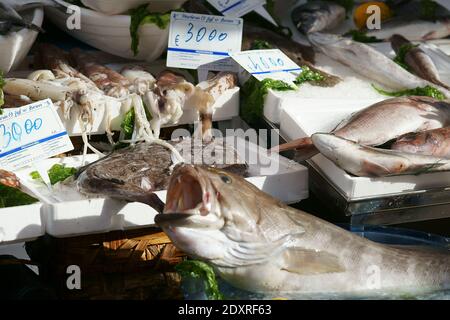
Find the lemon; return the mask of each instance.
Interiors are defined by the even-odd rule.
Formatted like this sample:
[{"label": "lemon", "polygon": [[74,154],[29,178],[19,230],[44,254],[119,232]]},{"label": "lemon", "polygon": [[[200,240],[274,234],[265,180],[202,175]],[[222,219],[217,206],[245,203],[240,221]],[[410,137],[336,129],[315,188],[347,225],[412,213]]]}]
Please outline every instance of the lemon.
[{"label": "lemon", "polygon": [[353,16],[354,22],[357,27],[357,28],[362,29],[366,27],[367,20],[373,13],[374,12],[368,13],[367,12],[368,7],[374,5],[379,7],[380,8],[381,18],[380,16],[381,21],[384,21],[392,17],[392,12],[390,8],[383,2],[375,1],[371,1],[363,4],[362,4],[356,8],[353,14]]}]

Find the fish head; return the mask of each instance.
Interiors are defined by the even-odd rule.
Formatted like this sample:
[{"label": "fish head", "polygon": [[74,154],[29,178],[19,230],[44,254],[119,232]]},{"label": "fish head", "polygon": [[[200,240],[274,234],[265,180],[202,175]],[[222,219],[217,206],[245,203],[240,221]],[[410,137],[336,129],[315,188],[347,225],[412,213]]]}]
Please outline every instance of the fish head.
[{"label": "fish head", "polygon": [[226,253],[240,242],[258,239],[259,234],[258,223],[258,212],[256,203],[262,199],[256,196],[255,192],[263,193],[239,176],[217,169],[204,166],[197,166],[185,164],[180,164],[174,170],[169,184],[164,212],[156,216],[155,221],[164,231],[179,249],[193,257],[219,265],[227,265]]},{"label": "fish head", "polygon": [[333,34],[315,32],[312,33],[308,34],[308,39],[311,44],[315,47],[320,49],[326,54],[336,59],[345,61],[344,57],[347,55],[354,56],[358,55],[354,51],[353,40]]}]

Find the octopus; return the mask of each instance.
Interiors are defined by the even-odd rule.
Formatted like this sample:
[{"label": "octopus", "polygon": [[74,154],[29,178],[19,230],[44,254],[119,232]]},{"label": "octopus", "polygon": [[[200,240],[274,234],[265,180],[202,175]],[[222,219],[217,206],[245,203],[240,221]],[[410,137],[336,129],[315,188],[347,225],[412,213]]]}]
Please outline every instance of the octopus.
[{"label": "octopus", "polygon": [[20,189],[20,184],[19,180],[15,174],[5,170],[0,169],[0,184],[1,184],[8,187]]}]

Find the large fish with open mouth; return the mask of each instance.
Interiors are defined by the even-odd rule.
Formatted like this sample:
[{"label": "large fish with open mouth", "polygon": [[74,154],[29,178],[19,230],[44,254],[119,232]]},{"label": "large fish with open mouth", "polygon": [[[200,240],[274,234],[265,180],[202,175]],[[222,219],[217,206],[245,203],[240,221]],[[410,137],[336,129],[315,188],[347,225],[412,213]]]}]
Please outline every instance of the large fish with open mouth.
[{"label": "large fish with open mouth", "polygon": [[392,47],[397,54],[404,54],[404,60],[407,65],[411,70],[416,75],[435,84],[450,90],[449,86],[441,81],[437,68],[430,56],[428,55],[418,46],[413,45],[411,42],[401,35],[395,33],[390,39]]},{"label": "large fish with open mouth", "polygon": [[450,171],[450,159],[403,152],[394,150],[387,150],[365,146],[357,143],[331,134],[317,133],[312,136],[312,141],[321,154],[333,162],[343,170],[356,176],[363,177],[381,177],[401,175],[415,175],[423,173],[446,171]]},{"label": "large fish with open mouth", "polygon": [[445,158],[450,158],[450,127],[414,133],[409,133],[400,137],[392,144],[391,149],[404,152],[419,154]]},{"label": "large fish with open mouth", "polygon": [[450,91],[443,87],[420,78],[406,70],[382,53],[368,45],[335,35],[319,33],[312,33],[307,36],[312,45],[321,50],[324,54],[337,61],[349,67],[356,72],[362,75],[380,83],[392,89],[397,90],[414,89],[418,87],[432,86],[438,89],[448,98],[450,98]]},{"label": "large fish with open mouth", "polygon": [[[194,258],[203,260],[212,265],[220,276],[234,286],[249,291],[274,294],[287,293],[362,293],[377,290],[410,293],[422,291],[445,289],[450,287],[450,254],[446,252],[440,253],[432,251],[394,248],[367,240],[311,215],[284,205],[240,177],[216,169],[187,165],[183,165],[176,168],[170,181],[164,213],[156,216],[155,220],[178,248]],[[372,281],[374,271],[378,281]]]},{"label": "large fish with open mouth", "polygon": [[[354,141],[360,144],[372,146],[378,146],[405,134],[410,133],[441,128],[450,125],[450,103],[427,97],[418,96],[402,97],[388,99],[377,103],[354,114],[343,122],[332,132],[337,136]],[[272,150],[280,152],[293,149],[297,149],[296,159],[300,161],[308,159],[318,153],[317,149],[314,145],[309,137],[298,139],[276,147]]]}]

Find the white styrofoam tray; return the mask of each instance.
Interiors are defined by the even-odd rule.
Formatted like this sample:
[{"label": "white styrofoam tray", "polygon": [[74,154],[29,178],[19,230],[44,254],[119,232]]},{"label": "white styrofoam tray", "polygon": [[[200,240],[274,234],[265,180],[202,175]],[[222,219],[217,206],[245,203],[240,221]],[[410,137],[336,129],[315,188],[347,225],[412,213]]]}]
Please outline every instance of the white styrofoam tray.
[{"label": "white styrofoam tray", "polygon": [[[417,176],[413,175],[408,175],[380,178],[368,178],[351,176],[337,166],[332,162],[320,154],[311,159],[320,169],[325,176],[346,196],[349,201],[366,198],[373,198],[393,194],[398,194],[406,192],[418,191],[433,188],[450,187],[450,172],[428,173]],[[329,132],[335,128],[341,121],[349,116],[354,112],[370,105],[371,103],[366,102],[359,105],[355,103],[349,104],[345,107],[345,103],[338,106],[335,104],[326,106],[327,101],[322,101],[323,105],[319,108],[308,107],[302,108],[287,108],[282,111],[281,122],[281,132],[289,139],[294,139],[309,136],[317,132]],[[319,100],[313,102],[316,105],[320,104]]]},{"label": "white styrofoam tray", "polygon": [[264,117],[269,121],[276,124],[280,124],[280,118],[282,110],[288,105],[291,105],[291,101],[295,99],[298,108],[304,108],[310,99],[327,99],[332,103],[336,100],[343,100],[341,99],[356,101],[367,99],[376,99],[379,101],[386,99],[386,97],[378,93],[372,86],[373,83],[379,87],[384,87],[376,82],[356,73],[350,68],[320,53],[316,53],[316,66],[328,73],[339,77],[343,80],[333,87],[324,87],[314,86],[308,83],[302,84],[296,91],[281,91],[269,90],[264,102]]},{"label": "white styrofoam tray", "polygon": [[[154,218],[157,212],[147,205],[102,198],[88,198],[68,187],[55,187],[54,194],[59,200],[52,198],[51,194],[43,184],[32,180],[30,176],[31,168],[26,168],[16,173],[26,187],[35,191],[35,195],[45,203],[42,207],[42,223],[46,233],[56,237],[66,237],[94,233],[100,233],[115,230],[138,228],[154,224]],[[266,192],[286,203],[293,203],[308,198],[308,173],[306,168],[292,161],[274,154],[268,155],[266,149],[261,148],[238,137],[235,141],[238,154],[241,158],[250,160],[259,159],[256,164],[249,163],[249,172],[250,176],[247,180]],[[65,164],[69,166],[77,167],[81,166],[82,156],[58,159],[56,158],[45,161],[44,166],[49,168],[56,163]],[[166,191],[155,192],[165,202]],[[97,160],[97,156],[90,155],[85,159],[91,162]],[[24,221],[27,216],[24,211],[23,215]],[[4,228],[10,228],[6,224]]]},{"label": "white styrofoam tray", "polygon": [[[90,130],[90,134],[95,135],[105,134],[108,123],[110,123],[111,129],[115,131],[120,131],[122,123],[126,113],[123,109],[122,103],[116,99],[107,97],[108,101],[108,112],[102,107],[97,107],[93,114],[93,122]],[[213,121],[224,121],[239,116],[240,96],[240,88],[236,87],[226,91],[220,96],[212,107],[213,111]],[[125,67],[130,66],[141,66],[150,73],[155,76],[165,70],[170,70],[181,74],[193,84],[194,80],[190,74],[184,71],[166,67],[164,60],[159,60],[149,64],[136,62],[126,63],[118,63],[106,64],[107,67],[119,72]],[[63,112],[59,107],[57,111],[70,136],[81,136],[82,130],[79,121],[79,108],[73,108],[71,112],[71,116],[69,120],[65,119]],[[164,125],[163,127],[177,126],[179,125],[192,124],[199,120],[198,112],[194,104],[192,99],[188,99],[183,108],[184,112],[177,124]],[[23,70],[18,72],[12,72],[7,76],[10,78],[25,78],[34,71],[30,70]]]},{"label": "white styrofoam tray", "polygon": [[[107,124],[110,119],[111,129],[115,131],[120,131],[122,123],[126,113],[122,108],[122,104],[121,103],[111,99],[108,112],[103,108],[97,108],[93,115],[94,119],[90,133],[94,135],[99,134],[105,134]],[[225,92],[218,99],[214,104],[213,121],[220,121],[229,120],[239,115],[239,98],[240,88],[236,87]],[[79,113],[78,108],[74,108],[71,114],[71,118],[66,120],[61,109],[57,110],[70,137],[71,136],[79,136],[83,133],[79,121]],[[192,124],[199,120],[198,111],[189,99],[185,104],[183,114],[177,124],[165,125],[163,127],[177,126],[179,125]]]},{"label": "white styrofoam tray", "polygon": [[0,244],[3,244],[17,241],[19,239],[22,241],[28,241],[33,240],[45,234],[44,228],[41,222],[41,212],[42,204],[38,203],[37,204],[0,209]]}]

